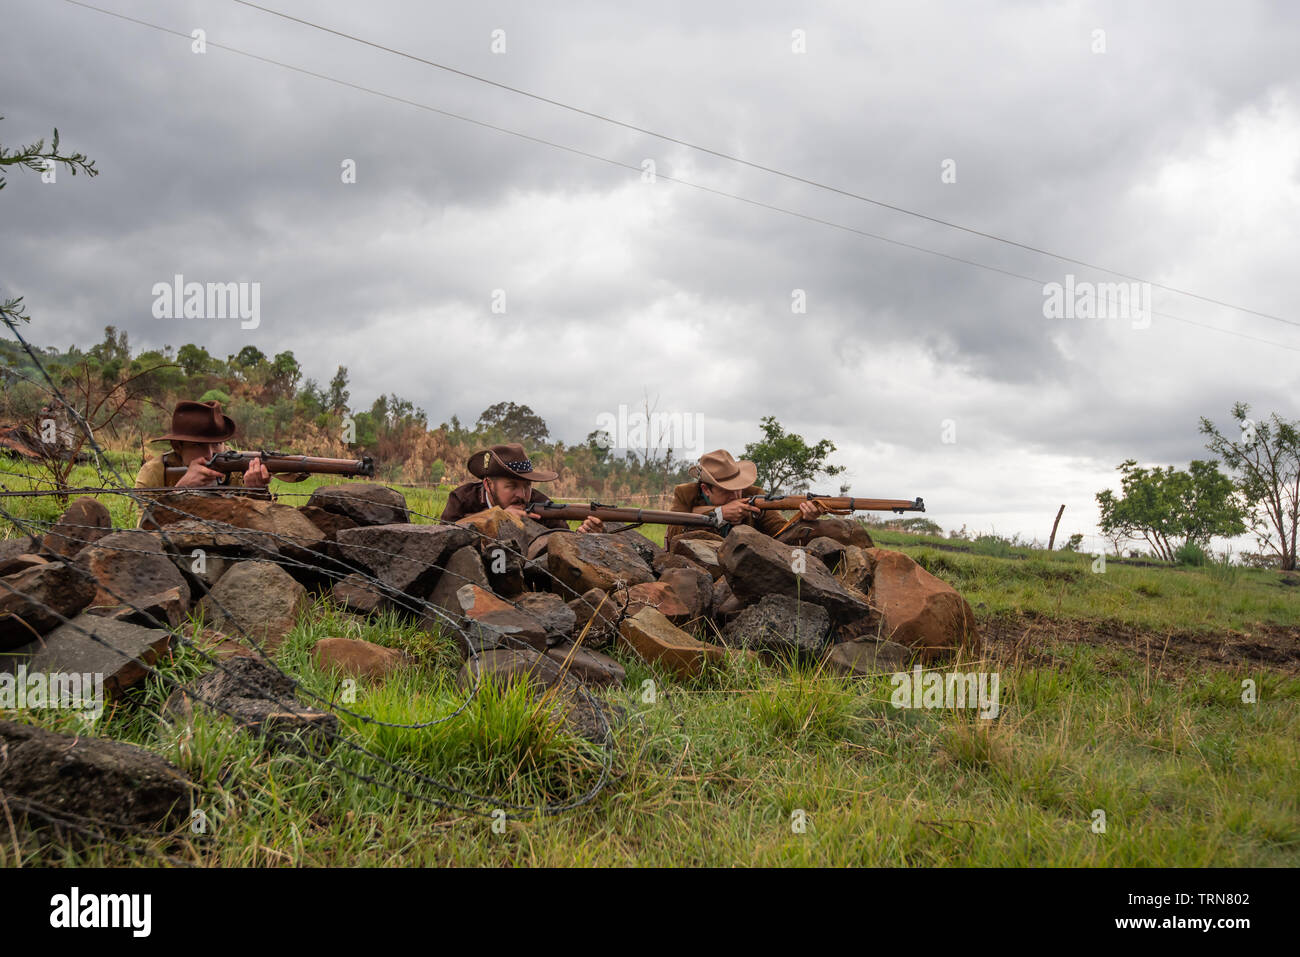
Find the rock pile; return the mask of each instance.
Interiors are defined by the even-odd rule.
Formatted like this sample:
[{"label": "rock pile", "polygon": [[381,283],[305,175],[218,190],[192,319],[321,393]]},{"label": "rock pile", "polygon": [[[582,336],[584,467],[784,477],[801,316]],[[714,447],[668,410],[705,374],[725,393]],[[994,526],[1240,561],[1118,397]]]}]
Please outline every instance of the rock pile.
[{"label": "rock pile", "polygon": [[[724,538],[703,530],[678,536],[668,552],[635,530],[589,535],[553,530],[495,508],[453,525],[412,524],[402,495],[377,484],[320,487],[301,508],[240,495],[173,493],[161,497],[145,513],[141,530],[113,532],[93,499],[78,499],[42,539],[19,538],[0,544],[0,653],[0,662],[46,661],[71,672],[101,671],[114,692],[142,679],[145,665],[167,650],[170,631],[194,611],[216,632],[274,652],[314,593],[327,593],[349,610],[366,616],[393,609],[424,623],[453,626],[466,661],[461,678],[512,681],[525,674],[544,686],[622,684],[625,670],[604,651],[616,644],[680,677],[692,677],[731,652],[810,661],[845,674],[873,674],[979,647],[971,608],[957,592],[900,553],[876,548],[859,522],[838,518],[796,523],[780,541],[743,526]],[[334,641],[317,650],[317,661],[374,681],[403,664],[399,657]]]}]

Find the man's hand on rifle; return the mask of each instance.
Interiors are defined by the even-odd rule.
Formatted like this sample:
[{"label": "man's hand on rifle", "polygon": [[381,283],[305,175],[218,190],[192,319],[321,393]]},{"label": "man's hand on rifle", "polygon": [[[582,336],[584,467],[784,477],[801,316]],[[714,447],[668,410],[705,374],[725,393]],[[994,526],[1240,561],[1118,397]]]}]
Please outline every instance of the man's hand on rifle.
[{"label": "man's hand on rifle", "polygon": [[579,533],[603,533],[605,530],[603,522],[600,518],[593,516],[587,516],[582,522],[576,530]]},{"label": "man's hand on rifle", "polygon": [[720,506],[723,521],[729,524],[738,524],[742,522],[747,514],[758,515],[761,510],[738,498]]},{"label": "man's hand on rifle", "polygon": [[270,483],[271,475],[259,456],[255,456],[250,462],[244,476],[243,483],[246,488],[266,488]]},{"label": "man's hand on rifle", "polygon": [[814,500],[807,500],[799,503],[799,508],[800,518],[807,520],[815,519],[826,511],[822,504]]},{"label": "man's hand on rifle", "polygon": [[210,457],[206,456],[194,459],[186,470],[185,474],[178,479],[175,488],[192,488],[207,487],[219,483],[223,477],[222,473],[206,467]]}]

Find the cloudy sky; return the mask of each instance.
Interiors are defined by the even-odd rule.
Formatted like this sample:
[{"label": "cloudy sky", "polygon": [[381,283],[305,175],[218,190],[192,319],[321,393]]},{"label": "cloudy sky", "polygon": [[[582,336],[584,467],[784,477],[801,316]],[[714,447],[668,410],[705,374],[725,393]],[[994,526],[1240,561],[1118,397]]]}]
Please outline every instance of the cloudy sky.
[{"label": "cloudy sky", "polygon": [[[0,294],[26,296],[38,343],[90,346],[114,323],[139,347],[195,342],[224,357],[251,343],[268,354],[291,348],[309,376],[324,381],[346,364],[358,408],[391,391],[416,402],[435,424],[505,399],[530,405],[562,440],[578,442],[620,404],[701,417],[701,450],[753,442],[764,414],[810,439],[831,438],[855,494],[925,498],[940,524],[1046,538],[1058,504],[1068,504],[1060,532],[1096,533],[1095,491],[1116,484],[1120,461],[1182,465],[1205,454],[1196,424],[1202,414],[1226,424],[1233,401],[1297,418],[1300,318],[1292,282],[1300,246],[1300,11],[1287,4],[1113,3],[444,3],[263,0],[270,8],[408,55],[390,52],[227,0],[98,0],[95,5],[168,32],[59,0],[5,0],[0,45],[0,142],[9,148],[60,130],[64,146],[95,158],[98,178],[12,172],[0,200]],[[1044,283],[1112,283],[1121,277],[852,198],[844,191],[1152,282],[1153,317],[1044,317]],[[260,283],[260,320],[155,317],[153,287],[180,273],[186,281]],[[813,186],[425,64],[414,56],[835,189]]]}]

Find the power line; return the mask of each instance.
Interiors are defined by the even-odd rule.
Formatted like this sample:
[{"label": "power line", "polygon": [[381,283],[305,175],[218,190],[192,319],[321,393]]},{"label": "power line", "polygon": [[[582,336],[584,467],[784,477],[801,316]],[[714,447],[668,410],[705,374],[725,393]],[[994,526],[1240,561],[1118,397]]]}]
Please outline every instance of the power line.
[{"label": "power line", "polygon": [[[439,108],[403,97],[210,40],[205,41],[207,47],[215,48],[412,107],[572,154],[599,161],[641,175],[644,170],[639,166]],[[893,245],[1029,282],[1041,287],[1048,284],[1039,278],[889,237],[766,202],[657,172],[656,178],[753,206]],[[1152,315],[1300,353],[1299,347],[1153,310]],[[65,0],[72,4],[190,41],[190,34],[76,0]]]},{"label": "power line", "polygon": [[1083,267],[1107,273],[1167,291],[1252,315],[1299,327],[1300,322],[1238,305],[1179,288],[1144,279],[1134,275],[956,223],[762,164],[609,116],[582,108],[431,60],[245,0],[231,0],[238,4],[388,53],[578,114],[796,182],[972,235]]}]

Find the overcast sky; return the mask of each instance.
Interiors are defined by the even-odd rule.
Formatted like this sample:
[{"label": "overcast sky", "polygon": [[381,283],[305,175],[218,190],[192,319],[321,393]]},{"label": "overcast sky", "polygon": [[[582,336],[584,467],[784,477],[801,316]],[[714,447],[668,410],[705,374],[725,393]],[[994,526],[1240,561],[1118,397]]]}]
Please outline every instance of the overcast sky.
[{"label": "overcast sky", "polygon": [[[1233,401],[1297,418],[1300,322],[1293,282],[1300,248],[1300,10],[1289,4],[1115,3],[425,3],[264,0],[276,10],[551,99],[862,196],[1289,321],[1285,323],[1153,288],[1154,318],[1044,318],[1044,282],[1116,282],[1119,277],[962,232],[594,119],[225,0],[103,0],[95,5],[181,33],[179,37],[59,0],[5,0],[0,42],[0,142],[9,148],[60,130],[64,146],[95,158],[98,178],[11,171],[0,199],[0,294],[25,296],[37,343],[89,347],[114,323],[139,347],[194,342],[223,357],[251,343],[268,354],[289,349],[318,381],[347,365],[355,407],[393,391],[423,407],[433,425],[506,399],[531,406],[565,442],[580,442],[604,414],[657,397],[659,411],[702,416],[701,451],[755,441],[764,414],[810,439],[831,438],[855,494],[924,498],[940,524],[1047,538],[1058,504],[1068,504],[1060,533],[1096,533],[1095,491],[1116,485],[1120,461],[1182,465],[1206,454],[1196,426],[1202,414],[1226,424]],[[227,318],[155,318],[153,287],[181,273],[187,281],[260,283],[258,328]],[[639,172],[645,159],[669,177],[1029,277],[1018,279]],[[213,47],[218,43],[422,105],[418,107]],[[605,162],[421,109],[445,110],[613,161]],[[193,53],[192,30],[205,30],[207,52]]]}]

